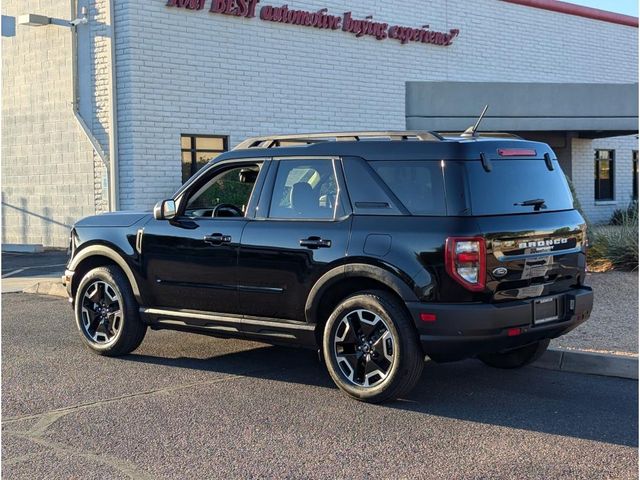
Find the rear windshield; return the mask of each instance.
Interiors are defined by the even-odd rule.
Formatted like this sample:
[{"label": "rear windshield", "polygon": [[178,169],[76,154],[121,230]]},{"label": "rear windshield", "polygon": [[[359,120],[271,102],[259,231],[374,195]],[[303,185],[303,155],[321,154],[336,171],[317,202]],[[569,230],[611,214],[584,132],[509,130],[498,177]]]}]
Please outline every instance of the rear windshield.
[{"label": "rear windshield", "polygon": [[573,208],[573,200],[565,177],[557,161],[553,161],[554,169],[550,171],[543,159],[529,159],[525,160],[492,160],[492,172],[486,172],[482,166],[481,162],[468,161],[464,163],[469,190],[469,203],[473,215],[489,215],[519,213],[526,213],[535,211],[535,205],[520,205],[530,200],[545,200],[539,211],[550,211],[567,210]]},{"label": "rear windshield", "polygon": [[528,159],[524,160],[493,160],[491,172],[484,171],[481,161],[374,161],[369,164],[412,215],[457,215],[493,215],[555,211],[573,209],[573,201],[566,179],[557,161],[553,161],[554,170],[549,171],[543,159]]}]

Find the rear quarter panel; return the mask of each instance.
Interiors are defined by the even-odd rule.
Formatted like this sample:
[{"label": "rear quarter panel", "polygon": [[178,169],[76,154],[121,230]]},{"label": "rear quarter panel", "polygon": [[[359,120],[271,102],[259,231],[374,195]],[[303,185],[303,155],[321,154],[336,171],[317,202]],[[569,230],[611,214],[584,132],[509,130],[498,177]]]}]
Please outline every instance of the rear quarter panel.
[{"label": "rear quarter panel", "polygon": [[[476,221],[471,217],[444,217],[396,216],[353,216],[352,236],[348,252],[349,257],[365,257],[392,265],[397,269],[400,277],[405,279],[418,298],[423,301],[459,302],[480,300],[480,296],[461,287],[446,274],[444,263],[444,249],[445,241],[448,236],[474,236],[480,234]],[[390,236],[387,250],[380,247],[380,238]]]}]

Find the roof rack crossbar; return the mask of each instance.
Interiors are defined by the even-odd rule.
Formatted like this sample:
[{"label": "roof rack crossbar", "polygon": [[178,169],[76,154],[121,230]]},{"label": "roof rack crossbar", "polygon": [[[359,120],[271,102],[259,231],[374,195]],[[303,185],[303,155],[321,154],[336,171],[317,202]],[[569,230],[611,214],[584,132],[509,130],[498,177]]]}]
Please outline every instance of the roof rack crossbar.
[{"label": "roof rack crossbar", "polygon": [[405,141],[414,138],[421,141],[441,141],[445,139],[438,133],[429,131],[361,131],[359,132],[332,132],[270,136],[249,138],[238,144],[233,150],[257,148],[270,148],[279,147],[283,143],[289,142],[294,143],[314,143],[330,141],[360,141],[372,138],[386,137],[392,140]]}]

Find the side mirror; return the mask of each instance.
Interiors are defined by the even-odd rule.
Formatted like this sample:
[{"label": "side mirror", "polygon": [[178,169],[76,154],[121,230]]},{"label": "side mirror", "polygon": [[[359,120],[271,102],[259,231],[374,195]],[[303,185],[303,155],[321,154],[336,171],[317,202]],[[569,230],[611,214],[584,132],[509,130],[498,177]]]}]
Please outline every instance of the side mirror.
[{"label": "side mirror", "polygon": [[157,220],[170,220],[176,217],[176,205],[174,199],[169,199],[158,202],[154,207],[154,218]]}]

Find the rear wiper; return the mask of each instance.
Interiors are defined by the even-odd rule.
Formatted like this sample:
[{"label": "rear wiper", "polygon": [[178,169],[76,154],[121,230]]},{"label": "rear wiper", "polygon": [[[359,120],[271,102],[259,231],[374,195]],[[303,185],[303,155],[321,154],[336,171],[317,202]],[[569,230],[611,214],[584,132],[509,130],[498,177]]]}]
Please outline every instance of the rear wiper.
[{"label": "rear wiper", "polygon": [[526,200],[522,202],[516,203],[514,203],[514,206],[533,206],[535,211],[538,211],[542,209],[546,209],[547,208],[544,199],[529,199],[531,200]]}]

